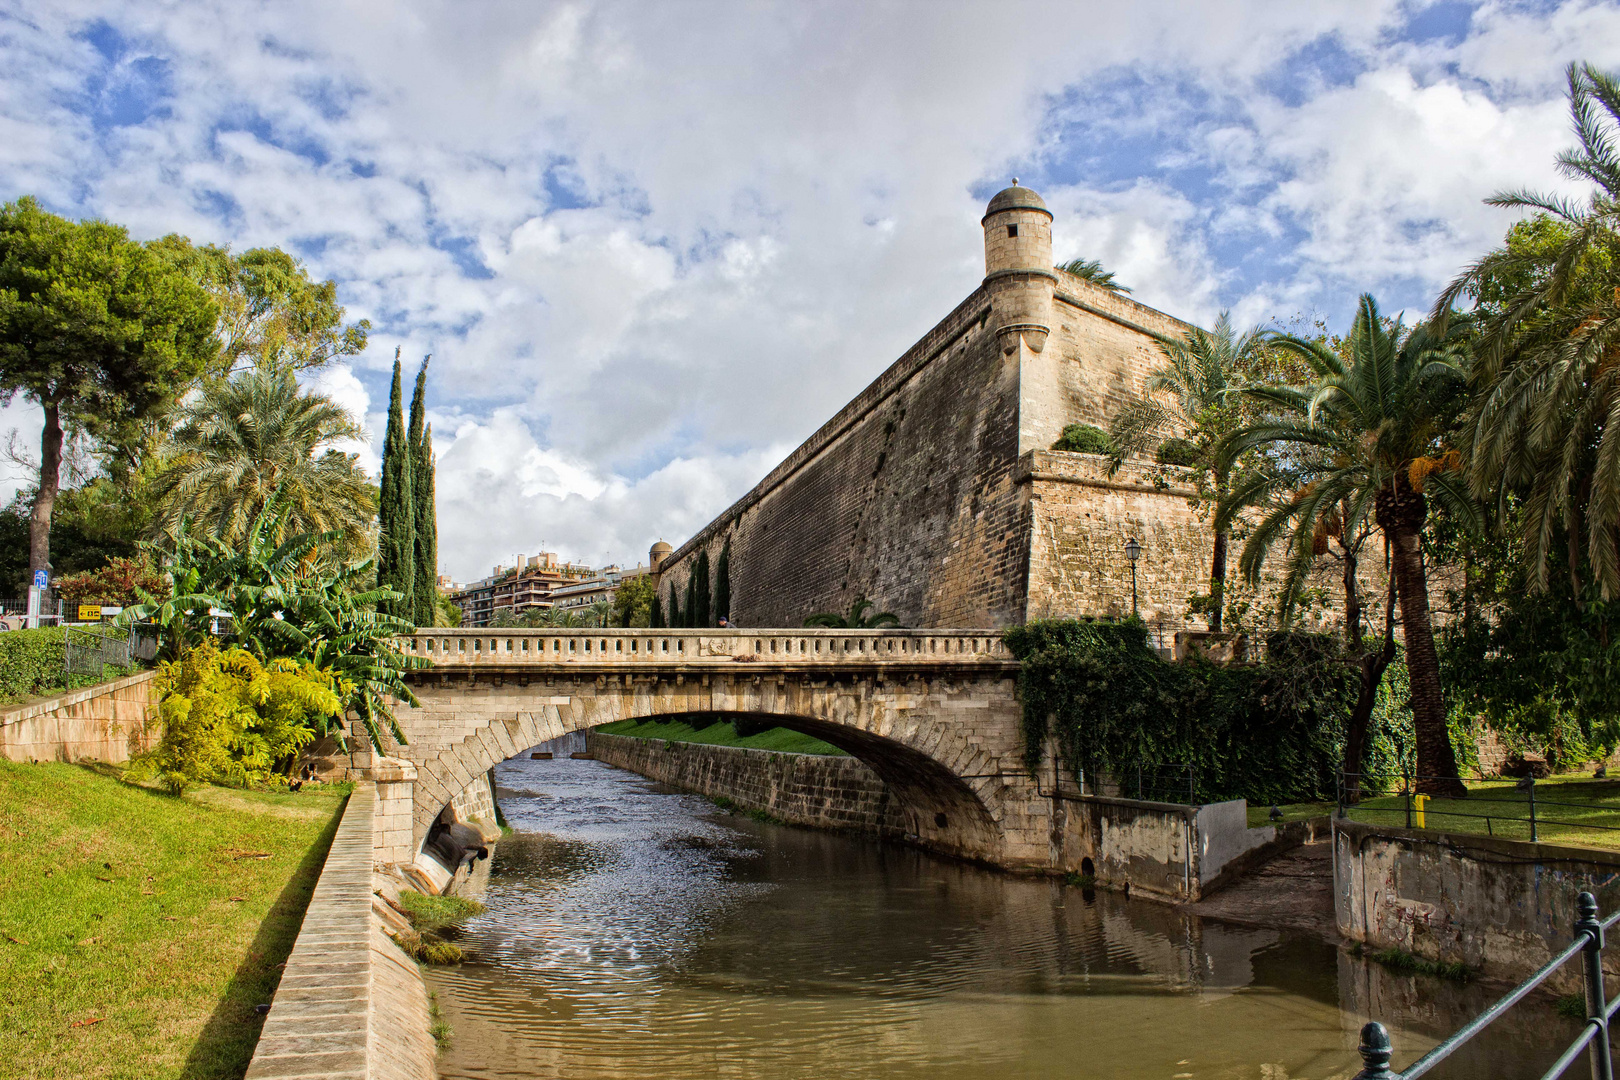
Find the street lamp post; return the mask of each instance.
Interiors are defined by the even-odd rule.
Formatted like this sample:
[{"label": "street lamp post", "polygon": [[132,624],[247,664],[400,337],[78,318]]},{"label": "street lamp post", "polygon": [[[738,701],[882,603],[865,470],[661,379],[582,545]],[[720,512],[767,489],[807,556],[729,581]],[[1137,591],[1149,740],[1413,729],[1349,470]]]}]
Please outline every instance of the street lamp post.
[{"label": "street lamp post", "polygon": [[1141,556],[1142,546],[1133,536],[1127,540],[1125,546],[1125,552],[1131,566],[1132,582],[1132,609],[1133,619],[1137,617],[1138,609],[1137,582],[1137,562]]}]

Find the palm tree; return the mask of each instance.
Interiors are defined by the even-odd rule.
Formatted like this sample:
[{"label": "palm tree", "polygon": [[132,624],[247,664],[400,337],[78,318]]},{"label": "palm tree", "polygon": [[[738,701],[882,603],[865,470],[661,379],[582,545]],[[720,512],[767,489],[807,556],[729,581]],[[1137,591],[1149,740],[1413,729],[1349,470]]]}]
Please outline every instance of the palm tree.
[{"label": "palm tree", "polygon": [[198,398],[181,409],[174,455],[156,479],[156,496],[161,508],[154,525],[161,534],[173,536],[181,519],[190,519],[195,530],[229,543],[241,540],[276,491],[286,515],[281,526],[291,534],[341,532],[350,553],[366,551],[376,508],[376,492],[351,455],[326,447],[335,440],[363,438],[363,430],[340,406],[320,394],[301,392],[290,370],[254,368],[225,381],[205,385]]},{"label": "palm tree", "polygon": [[864,598],[855,600],[847,614],[828,612],[814,614],[806,618],[803,625],[808,628],[813,627],[857,629],[900,628],[898,616],[886,611],[866,613],[876,605]]},{"label": "palm tree", "polygon": [[1596,186],[1585,205],[1551,195],[1521,191],[1496,194],[1487,203],[1542,212],[1451,284],[1436,304],[1439,319],[1465,294],[1475,298],[1481,327],[1473,373],[1478,399],[1469,436],[1468,480],[1473,494],[1506,516],[1510,495],[1522,497],[1525,546],[1531,561],[1531,585],[1545,591],[1558,543],[1563,540],[1573,594],[1581,598],[1580,566],[1583,550],[1603,599],[1620,595],[1620,554],[1614,535],[1620,520],[1620,425],[1609,421],[1620,413],[1620,127],[1620,81],[1587,65],[1572,65],[1568,70],[1570,108],[1580,148],[1562,153],[1557,161],[1564,175]]},{"label": "palm tree", "polygon": [[1324,517],[1323,509],[1344,506],[1364,514],[1370,502],[1373,519],[1386,538],[1403,622],[1421,790],[1436,795],[1464,794],[1450,742],[1430,614],[1422,542],[1430,495],[1471,523],[1479,514],[1458,474],[1460,455],[1442,445],[1449,408],[1461,397],[1466,379],[1458,362],[1468,321],[1454,319],[1444,328],[1422,323],[1408,331],[1399,320],[1385,321],[1371,295],[1363,295],[1347,342],[1348,360],[1321,342],[1277,334],[1268,340],[1307,363],[1320,379],[1311,389],[1251,387],[1246,395],[1274,407],[1276,413],[1238,429],[1220,443],[1218,458],[1229,466],[1243,453],[1264,447],[1278,452],[1310,480],[1295,518]]},{"label": "palm tree", "polygon": [[[1166,362],[1150,376],[1141,396],[1128,403],[1113,420],[1109,433],[1115,447],[1113,460],[1116,471],[1126,457],[1141,456],[1167,438],[1193,433],[1198,484],[1218,503],[1228,494],[1234,464],[1223,461],[1215,451],[1221,439],[1236,427],[1243,415],[1237,394],[1244,386],[1243,374],[1254,366],[1267,347],[1268,336],[1258,327],[1238,336],[1227,313],[1221,313],[1212,332],[1194,328],[1181,340],[1160,341],[1159,348]],[[1212,551],[1209,630],[1222,631],[1230,526],[1224,523],[1216,525]]]},{"label": "palm tree", "polygon": [[1116,281],[1113,272],[1104,270],[1099,260],[1090,260],[1076,258],[1058,265],[1056,269],[1080,278],[1114,292],[1128,295],[1132,290]]},{"label": "palm tree", "polygon": [[[1269,459],[1266,466],[1239,479],[1217,510],[1216,528],[1228,528],[1238,514],[1258,507],[1262,512],[1248,536],[1238,560],[1239,574],[1252,585],[1258,585],[1266,559],[1279,544],[1284,547],[1287,567],[1279,598],[1278,623],[1288,627],[1319,558],[1327,557],[1338,561],[1344,597],[1344,646],[1358,676],[1358,696],[1346,726],[1343,765],[1349,802],[1359,801],[1360,778],[1370,724],[1383,674],[1397,653],[1392,627],[1396,602],[1394,575],[1389,575],[1384,611],[1384,634],[1375,651],[1365,637],[1359,569],[1363,549],[1376,528],[1372,515],[1373,491],[1324,484],[1322,479],[1335,470],[1335,459],[1315,448],[1295,448],[1285,457]],[[1272,414],[1309,424],[1310,393],[1275,387],[1263,396]]]}]

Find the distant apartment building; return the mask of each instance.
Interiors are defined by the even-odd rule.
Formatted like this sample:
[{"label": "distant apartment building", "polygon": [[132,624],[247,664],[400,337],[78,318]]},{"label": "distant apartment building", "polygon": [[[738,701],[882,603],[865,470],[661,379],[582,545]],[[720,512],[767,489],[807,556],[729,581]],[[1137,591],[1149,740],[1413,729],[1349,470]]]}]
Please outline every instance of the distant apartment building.
[{"label": "distant apartment building", "polygon": [[[441,586],[450,600],[462,610],[462,625],[468,627],[489,627],[499,612],[507,611],[516,616],[535,608],[575,610],[588,608],[597,602],[613,600],[620,581],[655,572],[655,567],[639,565],[628,569],[613,565],[598,570],[581,564],[561,563],[555,553],[542,553],[526,559],[520,555],[515,566],[496,566],[490,576],[467,585],[456,585],[441,577]],[[655,560],[667,553],[669,545],[660,543],[652,552]]]},{"label": "distant apartment building", "polygon": [[532,608],[550,608],[556,588],[596,578],[599,572],[586,565],[560,562],[557,554],[549,552],[526,558],[520,555],[513,566],[497,565],[490,576],[461,587],[448,596],[462,611],[462,626],[481,627],[490,625],[498,612],[505,610],[517,616]]}]

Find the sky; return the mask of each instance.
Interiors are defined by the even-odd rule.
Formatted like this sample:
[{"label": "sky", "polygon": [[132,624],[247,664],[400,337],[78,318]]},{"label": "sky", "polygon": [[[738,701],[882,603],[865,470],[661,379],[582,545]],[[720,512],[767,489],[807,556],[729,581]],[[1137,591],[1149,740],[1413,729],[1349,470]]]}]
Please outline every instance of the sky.
[{"label": "sky", "polygon": [[[374,323],[368,351],[307,380],[361,416],[374,438],[356,450],[375,474],[395,346],[411,365],[429,353],[442,571],[465,581],[541,549],[591,564],[638,562],[658,538],[678,545],[743,493],[980,283],[983,203],[1016,175],[1053,208],[1055,256],[1098,258],[1145,303],[1198,324],[1228,309],[1240,325],[1317,317],[1342,330],[1359,292],[1372,291],[1386,310],[1421,314],[1458,270],[1499,240],[1514,217],[1481,201],[1496,190],[1525,187],[1575,192],[1555,174],[1554,156],[1572,142],[1563,94],[1568,62],[1620,70],[1620,3],[1242,2],[859,0],[344,2],[0,0],[0,202],[31,193],[56,213],[118,221],[140,239],[176,232],[236,249],[280,245],[337,286],[350,316]],[[38,443],[38,410],[19,399],[0,411],[0,434]],[[0,499],[27,482],[16,467],[0,465]]]}]

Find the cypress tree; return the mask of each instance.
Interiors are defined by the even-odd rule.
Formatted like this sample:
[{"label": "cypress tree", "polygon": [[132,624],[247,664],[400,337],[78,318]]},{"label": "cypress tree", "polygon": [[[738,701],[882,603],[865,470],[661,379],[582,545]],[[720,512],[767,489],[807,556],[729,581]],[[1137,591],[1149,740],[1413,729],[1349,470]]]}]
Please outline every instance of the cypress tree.
[{"label": "cypress tree", "polygon": [[696,579],[695,626],[706,628],[712,626],[711,613],[711,573],[708,553],[706,549],[697,556],[694,574]]},{"label": "cypress tree", "polygon": [[655,588],[651,603],[649,622],[649,628],[664,628],[664,622],[661,597]]},{"label": "cypress tree", "polygon": [[430,355],[424,358],[416,378],[410,416],[409,440],[411,463],[414,539],[414,622],[419,626],[437,626],[436,513],[434,493],[434,466],[430,426],[425,425],[425,381]]},{"label": "cypress tree", "polygon": [[696,612],[696,572],[689,572],[686,585],[686,592],[683,615],[683,627],[692,628],[698,625],[695,620]]},{"label": "cypress tree", "polygon": [[678,600],[677,588],[672,580],[669,585],[669,608],[668,625],[672,628],[678,628],[682,626],[682,614]]},{"label": "cypress tree", "polygon": [[380,605],[383,611],[407,620],[414,618],[414,572],[415,546],[410,453],[403,414],[399,350],[396,349],[389,413],[383,452],[379,503],[378,584],[403,594],[401,599]]},{"label": "cypress tree", "polygon": [[731,539],[728,535],[722,548],[716,568],[714,598],[714,613],[716,624],[721,617],[730,619],[730,584],[729,575],[731,544]]}]

